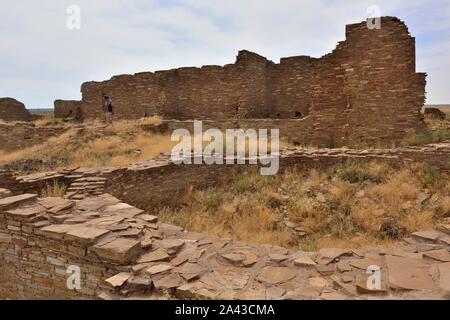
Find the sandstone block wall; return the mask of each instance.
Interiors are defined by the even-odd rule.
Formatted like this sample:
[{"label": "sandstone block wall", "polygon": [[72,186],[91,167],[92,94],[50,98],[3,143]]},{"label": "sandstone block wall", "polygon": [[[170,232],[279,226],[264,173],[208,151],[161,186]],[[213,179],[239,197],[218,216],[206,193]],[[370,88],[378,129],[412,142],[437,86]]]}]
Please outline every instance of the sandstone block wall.
[{"label": "sandstone block wall", "polygon": [[12,98],[0,98],[0,120],[9,121],[31,121],[33,117],[26,108],[24,104]]},{"label": "sandstone block wall", "polygon": [[177,120],[200,119],[220,120],[229,119],[295,119],[310,115],[313,119],[309,128],[297,134],[299,139],[307,137],[307,142],[322,145],[326,144],[355,146],[380,144],[387,145],[400,140],[409,131],[415,132],[423,129],[424,125],[421,109],[425,98],[425,74],[415,72],[415,41],[402,21],[393,17],[383,17],[380,30],[368,30],[366,22],[346,26],[346,40],[341,42],[333,52],[317,59],[305,56],[283,58],[278,65],[257,54],[247,51],[240,51],[235,63],[223,66],[205,66],[201,68],[181,68],[172,70],[115,76],[109,81],[84,83],[81,88],[82,98],[80,102],[56,100],[55,105],[56,115],[63,116],[70,108],[81,107],[84,118],[102,117],[102,96],[106,94],[112,97],[117,118],[139,118],[145,115],[161,114],[164,118]]},{"label": "sandstone block wall", "polygon": [[423,117],[420,111],[424,103],[425,95],[425,73],[415,73],[415,39],[411,37],[405,24],[396,18],[383,18],[380,30],[368,30],[365,22],[346,26],[346,41],[340,43],[332,53],[321,58],[315,69],[313,80],[313,99],[311,114],[314,119],[313,140],[318,143],[330,139],[337,145],[371,145],[388,141],[399,141],[408,131],[413,132],[423,128]]}]

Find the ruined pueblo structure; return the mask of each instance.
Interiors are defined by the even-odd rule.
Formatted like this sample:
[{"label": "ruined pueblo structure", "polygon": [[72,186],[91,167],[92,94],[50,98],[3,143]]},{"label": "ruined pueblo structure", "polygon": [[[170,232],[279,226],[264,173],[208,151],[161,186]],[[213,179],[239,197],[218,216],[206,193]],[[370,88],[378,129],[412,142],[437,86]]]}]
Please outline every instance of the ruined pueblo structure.
[{"label": "ruined pueblo structure", "polygon": [[[6,168],[0,168],[0,299],[239,299],[297,300],[306,299],[338,300],[349,299],[447,299],[450,291],[450,211],[435,226],[400,237],[388,248],[341,249],[325,248],[312,250],[288,249],[272,244],[258,244],[199,233],[161,222],[157,209],[168,206],[191,188],[210,187],[227,177],[248,174],[247,165],[175,165],[169,155],[163,153],[155,158],[125,166],[73,167],[29,174]],[[450,173],[450,141],[416,146],[391,147],[410,133],[420,132],[425,126],[421,112],[425,96],[425,74],[415,71],[415,41],[402,21],[393,17],[383,17],[381,29],[370,30],[365,22],[346,26],[346,39],[331,53],[320,58],[302,56],[284,58],[277,64],[249,51],[239,51],[236,63],[224,66],[210,66],[116,76],[107,81],[82,84],[82,101],[55,101],[55,115],[61,118],[80,113],[85,119],[103,118],[102,103],[103,94],[112,97],[116,115],[119,119],[138,119],[144,116],[161,115],[170,129],[188,126],[195,119],[204,120],[207,127],[280,128],[282,137],[289,137],[300,143],[319,145],[333,144],[333,148],[311,148],[292,146],[280,151],[280,170],[297,169],[327,169],[348,163],[369,164],[377,161],[399,167],[426,164],[446,174]],[[78,124],[51,128],[7,124],[0,126],[0,135],[6,137],[0,150],[14,151],[37,144],[53,136],[60,136],[68,130],[75,130],[81,141],[88,130],[101,135],[97,125]],[[400,209],[419,208],[426,202],[437,203],[437,195],[427,190],[406,203]],[[306,234],[298,224],[281,219],[278,223],[299,238]],[[42,194],[46,187],[60,184],[66,186],[61,197]],[[379,266],[379,286],[371,286],[369,266]],[[320,198],[318,193],[307,198]]]},{"label": "ruined pueblo structure", "polygon": [[257,54],[240,50],[235,63],[223,66],[205,66],[201,68],[187,68],[116,76],[105,82],[88,82],[81,85],[82,101],[55,101],[55,116],[65,118],[71,111],[80,110],[84,118],[102,117],[102,99],[105,94],[113,98],[116,117],[127,119],[158,114],[169,120],[207,119],[217,121],[217,126],[232,119],[239,126],[245,127],[249,119],[266,119],[264,125],[270,124],[281,129],[281,133],[302,143],[323,144],[331,140],[335,146],[345,145],[349,146],[382,144],[389,145],[400,140],[407,133],[424,129],[423,117],[420,111],[424,104],[425,95],[426,73],[416,73],[415,41],[402,21],[393,17],[385,17],[381,19],[382,29],[369,29],[366,22],[346,26],[346,41],[340,42],[334,51],[320,58],[302,56],[283,58],[278,65]]},{"label": "ruined pueblo structure", "polygon": [[32,121],[33,117],[26,108],[24,104],[12,98],[0,98],[0,120],[7,121]]}]

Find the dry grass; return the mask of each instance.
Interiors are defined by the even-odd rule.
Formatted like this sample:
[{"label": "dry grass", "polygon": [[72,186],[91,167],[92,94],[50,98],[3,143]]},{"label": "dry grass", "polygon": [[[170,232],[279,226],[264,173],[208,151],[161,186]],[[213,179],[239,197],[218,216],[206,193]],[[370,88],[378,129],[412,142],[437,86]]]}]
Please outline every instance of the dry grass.
[{"label": "dry grass", "polygon": [[46,187],[42,189],[40,193],[40,197],[62,197],[66,194],[67,186],[61,183],[58,183],[56,180],[52,182],[54,183],[47,183]]},{"label": "dry grass", "polygon": [[[397,239],[386,237],[379,229],[387,221],[391,220],[403,230],[405,236],[416,231],[432,228],[450,209],[449,184],[440,184],[440,188],[424,189],[422,183],[428,172],[423,167],[395,168],[385,163],[374,162],[368,165],[349,164],[337,166],[331,170],[313,171],[307,173],[296,170],[289,170],[276,177],[263,177],[252,171],[232,177],[215,187],[204,190],[189,190],[176,206],[159,211],[160,220],[182,226],[190,230],[225,237],[254,242],[275,244],[305,250],[315,250],[326,247],[350,247],[393,246]],[[287,218],[309,233],[306,237],[300,238],[283,225],[282,218]],[[422,204],[417,203],[418,197],[428,190],[434,195]],[[441,181],[448,181],[448,177],[440,175]]]},{"label": "dry grass", "polygon": [[150,117],[147,117],[139,119],[137,123],[140,125],[158,125],[162,123],[163,121],[162,117],[158,116],[154,116]]},{"label": "dry grass", "polygon": [[73,128],[59,136],[51,138],[42,144],[11,152],[0,152],[0,165],[12,164],[27,160],[43,160],[42,165],[35,166],[32,171],[45,171],[58,169],[69,166],[74,167],[121,166],[153,158],[161,153],[170,151],[174,144],[168,135],[151,134],[141,131],[134,121],[116,121],[113,126],[99,127],[94,122],[88,123],[85,129]]}]

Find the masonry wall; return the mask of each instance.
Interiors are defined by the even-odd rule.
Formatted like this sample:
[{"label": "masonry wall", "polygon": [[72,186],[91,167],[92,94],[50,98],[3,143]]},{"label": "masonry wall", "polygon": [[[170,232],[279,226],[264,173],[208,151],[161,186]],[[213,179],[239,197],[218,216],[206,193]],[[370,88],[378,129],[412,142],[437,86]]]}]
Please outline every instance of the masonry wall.
[{"label": "masonry wall", "polygon": [[31,121],[33,117],[26,108],[24,104],[12,98],[0,98],[0,120],[9,121]]},{"label": "masonry wall", "polygon": [[[81,88],[82,98],[80,103],[83,115],[87,118],[102,117],[102,95],[112,96],[116,117],[130,119],[157,114],[167,119],[187,120],[192,119],[297,119],[310,115],[314,118],[307,132],[300,132],[297,138],[305,142],[323,145],[347,146],[386,145],[399,142],[406,133],[424,129],[423,117],[420,112],[425,100],[425,73],[415,73],[415,40],[410,34],[405,24],[397,18],[383,17],[380,30],[369,30],[365,22],[346,26],[346,41],[341,41],[333,52],[318,59],[305,56],[285,58],[276,64],[257,54],[247,51],[240,51],[235,63],[223,66],[205,66],[201,68],[182,68],[171,70],[117,76],[108,81],[84,83]],[[60,114],[67,110],[67,102],[55,101],[56,114]]]},{"label": "masonry wall", "polygon": [[347,26],[345,42],[340,43],[332,53],[323,57],[316,67],[313,79],[313,101],[311,111],[313,118],[313,141],[319,143],[329,140],[336,145],[376,145],[401,140],[406,133],[420,130],[424,128],[423,117],[420,111],[425,99],[425,74],[415,72],[415,39],[411,37],[405,24],[396,18],[383,18],[380,30],[368,30],[365,22]]},{"label": "masonry wall", "polygon": [[[0,211],[0,271],[0,299],[95,299],[100,292],[108,289],[103,282],[104,279],[117,273],[119,268],[104,262],[88,251],[88,246],[82,243],[54,238],[39,234],[39,229],[46,225],[39,220],[13,217],[4,212]],[[81,290],[69,290],[66,283],[68,278],[67,267],[71,265],[79,266],[83,271],[81,275]]]}]

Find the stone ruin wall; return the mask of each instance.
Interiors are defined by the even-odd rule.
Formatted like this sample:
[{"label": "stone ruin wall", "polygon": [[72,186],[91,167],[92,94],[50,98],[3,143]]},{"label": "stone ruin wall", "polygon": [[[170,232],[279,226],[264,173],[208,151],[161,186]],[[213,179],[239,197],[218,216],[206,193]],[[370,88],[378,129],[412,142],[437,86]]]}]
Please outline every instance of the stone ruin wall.
[{"label": "stone ruin wall", "polygon": [[0,98],[0,120],[7,121],[32,121],[35,117],[26,109],[24,104],[12,98]]},{"label": "stone ruin wall", "polygon": [[283,58],[278,65],[259,55],[246,51],[240,51],[235,64],[221,66],[205,66],[201,68],[182,68],[171,70],[115,76],[110,80],[102,82],[86,82],[81,87],[82,101],[55,101],[55,115],[62,116],[72,109],[80,108],[85,118],[102,117],[102,95],[106,94],[112,96],[117,118],[136,118],[158,114],[165,118],[178,120],[199,119],[221,120],[230,119],[292,119],[312,116],[311,125],[297,133],[297,139],[305,143],[343,145],[387,145],[400,140],[408,133],[424,129],[423,117],[420,112],[425,100],[425,74],[415,72],[415,41],[402,21],[392,17],[383,17],[381,30],[369,30],[365,22],[346,26],[346,40],[339,43],[335,51],[318,59],[305,56]]},{"label": "stone ruin wall", "polygon": [[[15,177],[12,172],[0,171],[0,188],[5,187],[20,195],[11,200],[11,194],[4,194],[4,189],[0,191],[0,299],[84,299],[107,298],[109,294],[117,294],[120,288],[113,289],[106,279],[118,275],[138,273],[140,269],[132,266],[137,255],[143,253],[139,245],[146,241],[141,235],[136,239],[132,229],[128,233],[118,226],[126,218],[134,225],[146,228],[144,234],[149,230],[155,244],[160,244],[159,239],[176,236],[181,238],[178,227],[158,224],[160,232],[156,232],[154,223],[146,227],[143,219],[136,217],[145,211],[147,215],[159,205],[169,202],[189,186],[201,187],[201,184],[214,184],[219,179],[227,179],[233,175],[244,174],[245,166],[176,166],[160,159],[124,168],[106,168],[102,171],[86,170],[65,171],[58,174],[54,173]],[[393,149],[362,150],[348,149],[322,149],[314,151],[298,148],[283,153],[280,165],[282,169],[298,166],[305,168],[329,167],[345,161],[389,161],[395,164],[418,162],[426,162],[446,172],[450,170],[448,159],[450,148],[448,142],[418,148],[412,147]],[[111,193],[123,201],[137,205],[144,210],[131,207],[104,193],[94,198],[87,198],[76,204],[69,199],[55,198],[37,199],[36,195],[29,194],[39,192],[43,182],[52,179],[76,181],[76,177],[90,177],[97,181],[95,174],[106,177],[104,192]],[[67,268],[70,264],[78,266],[82,269],[81,290],[67,290]],[[183,237],[192,245],[193,233],[183,233]],[[209,259],[206,255],[201,262],[213,268],[215,264],[209,264]],[[136,288],[126,288],[120,292],[134,294]],[[165,286],[156,277],[155,288]],[[206,298],[194,290],[194,298]],[[209,252],[218,253],[214,246]],[[135,285],[142,286],[141,282],[134,281]],[[88,225],[84,225],[86,219],[90,220]],[[117,236],[121,237],[116,241],[112,239]],[[120,242],[121,246],[110,244]],[[21,208],[16,208],[20,201]],[[185,292],[180,289],[175,293]]]}]

